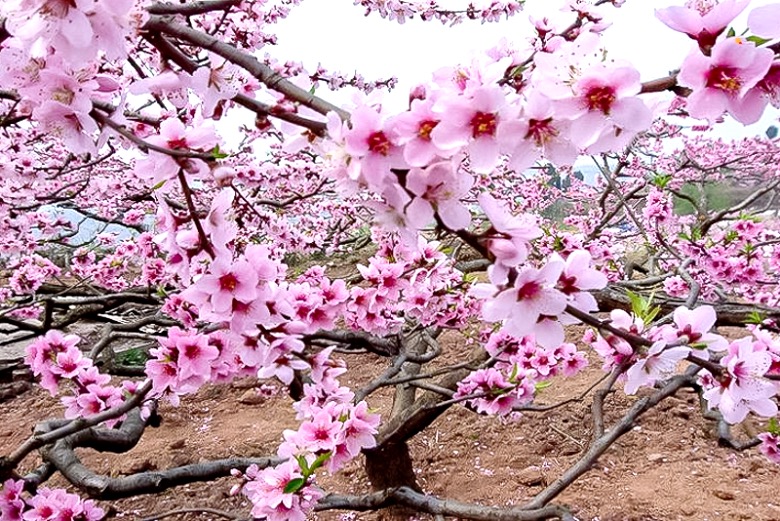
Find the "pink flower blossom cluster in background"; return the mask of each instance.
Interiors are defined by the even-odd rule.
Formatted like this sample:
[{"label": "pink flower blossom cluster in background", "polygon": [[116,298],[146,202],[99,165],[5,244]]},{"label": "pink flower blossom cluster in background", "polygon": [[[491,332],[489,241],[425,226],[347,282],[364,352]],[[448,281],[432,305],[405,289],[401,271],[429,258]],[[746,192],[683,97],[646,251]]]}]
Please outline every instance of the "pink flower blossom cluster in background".
[{"label": "pink flower blossom cluster in background", "polygon": [[[65,335],[59,331],[53,330],[38,338],[27,347],[25,361],[39,380],[40,385],[54,396],[62,392],[61,386],[70,389],[71,395],[62,397],[66,418],[89,417],[121,404],[136,392],[138,386],[137,382],[125,381],[120,386],[110,385],[111,377],[100,372],[90,358],[84,356],[77,345],[82,339],[75,335]],[[123,416],[106,421],[105,424],[110,427],[121,421]]]},{"label": "pink flower blossom cluster in background", "polygon": [[61,489],[52,489],[45,487],[38,488],[35,494],[29,497],[25,497],[24,490],[24,481],[8,479],[0,485],[0,518],[4,521],[48,521],[52,520],[65,521],[99,521],[104,518],[105,514],[104,510],[97,506],[93,500],[83,500],[77,495],[68,493]]},{"label": "pink flower blossom cluster in background", "polygon": [[466,400],[477,412],[492,415],[508,415],[516,408],[531,402],[535,398],[537,384],[548,380],[558,375],[573,376],[588,365],[587,357],[571,343],[563,343],[554,348],[547,349],[537,344],[533,335],[516,337],[502,331],[490,335],[484,348],[498,361],[493,367],[477,370],[460,382],[453,398]]},{"label": "pink flower blossom cluster in background", "polygon": [[463,10],[451,10],[440,7],[436,2],[432,1],[415,2],[407,0],[354,0],[354,4],[365,7],[367,16],[371,13],[377,13],[383,18],[403,24],[407,19],[420,18],[424,20],[437,20],[444,24],[455,25],[469,19],[482,21],[482,23],[499,21],[503,16],[507,18],[521,11],[523,2],[511,0],[507,1],[495,0],[472,2]]}]

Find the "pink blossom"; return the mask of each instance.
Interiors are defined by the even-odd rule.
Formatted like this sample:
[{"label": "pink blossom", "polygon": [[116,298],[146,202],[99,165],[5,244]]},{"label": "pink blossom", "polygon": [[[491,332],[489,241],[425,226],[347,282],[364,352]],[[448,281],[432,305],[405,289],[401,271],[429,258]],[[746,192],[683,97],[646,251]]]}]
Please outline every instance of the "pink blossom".
[{"label": "pink blossom", "polygon": [[758,435],[758,437],[761,441],[760,450],[771,462],[780,464],[780,436],[775,433],[765,432]]},{"label": "pink blossom", "polygon": [[235,300],[247,304],[257,297],[258,274],[247,260],[240,260],[232,263],[224,259],[218,258],[211,265],[207,274],[202,277],[182,295],[200,308],[203,315],[211,315],[218,319],[229,315],[233,308]]},{"label": "pink blossom", "polygon": [[434,143],[431,136],[432,131],[440,123],[440,115],[434,112],[433,107],[434,101],[430,99],[414,99],[411,103],[410,110],[391,119],[388,123],[399,144],[403,146],[403,152],[404,158],[411,167],[424,167],[430,164],[437,157],[446,158],[451,156],[457,149],[457,147],[447,149],[441,148]]},{"label": "pink blossom", "polygon": [[[564,294],[552,287],[557,281],[564,266],[563,262],[550,261],[540,270],[529,267],[520,270],[511,286],[498,292],[483,305],[483,318],[489,322],[503,321],[504,327],[509,334],[520,337],[533,332],[537,322],[541,316],[554,317],[563,312],[566,306],[566,298]],[[489,292],[491,285],[477,284],[474,290]]]},{"label": "pink blossom", "polygon": [[478,199],[480,205],[493,227],[486,234],[488,238],[487,246],[495,257],[500,270],[504,275],[507,268],[512,268],[526,260],[529,242],[541,236],[542,232],[533,216],[527,214],[515,216],[510,214],[506,207],[488,194],[481,194]]},{"label": "pink blossom", "polygon": [[390,168],[403,165],[401,150],[395,143],[395,138],[385,127],[384,117],[374,108],[366,105],[360,105],[353,111],[350,121],[352,127],[344,131],[345,145],[346,152],[359,160],[360,170],[353,175],[357,174],[370,186],[375,189],[381,189],[388,183],[391,175]]},{"label": "pink blossom", "polygon": [[584,72],[572,86],[574,97],[558,101],[557,113],[561,116],[571,119],[570,136],[573,143],[583,149],[590,147],[594,151],[613,147],[618,135],[624,140],[630,140],[633,135],[649,127],[652,120],[652,114],[642,100],[637,97],[641,89],[640,74],[635,68],[628,66],[619,67],[596,64]]},{"label": "pink blossom", "polygon": [[580,310],[587,312],[598,311],[598,306],[594,297],[586,291],[604,288],[607,284],[607,278],[601,271],[591,268],[592,260],[591,254],[586,250],[577,250],[566,256],[565,265],[558,282],[558,289],[564,294],[571,299],[572,304]]},{"label": "pink blossom", "polygon": [[755,8],[751,11],[748,17],[748,26],[751,32],[756,35],[764,38],[773,39],[780,38],[780,26],[778,26],[777,20],[780,20],[780,3],[775,3]]},{"label": "pink blossom", "polygon": [[470,224],[471,218],[470,212],[460,200],[468,194],[474,181],[472,177],[454,166],[451,162],[439,162],[424,169],[414,168],[409,171],[406,181],[407,188],[416,196],[405,209],[411,225],[419,229],[430,223],[433,219],[434,212],[438,214],[445,226],[453,230],[465,229]]},{"label": "pink blossom", "polygon": [[[161,123],[158,135],[147,138],[150,143],[166,149],[180,151],[198,151],[205,152],[211,150],[220,142],[211,122],[196,122],[194,126],[187,128],[179,118],[167,118]],[[184,164],[181,160],[160,152],[151,151],[146,159],[136,162],[135,174],[144,179],[149,179],[156,185],[177,177],[180,170],[184,169],[187,174],[191,175],[204,176],[209,167],[202,160],[189,158]]]},{"label": "pink blossom", "polygon": [[768,71],[773,59],[772,51],[765,48],[759,48],[753,43],[741,38],[730,38],[719,42],[713,47],[711,56],[705,56],[697,51],[692,52],[684,61],[678,78],[680,84],[694,90],[688,98],[687,105],[690,116],[706,119],[712,124],[725,110],[744,125],[758,121],[766,102],[762,98],[760,91],[753,89]]},{"label": "pink blossom", "polygon": [[551,101],[536,90],[532,90],[518,120],[510,121],[502,127],[498,137],[503,149],[507,151],[510,157],[508,167],[521,172],[533,165],[536,160],[543,157],[556,164],[561,165],[573,164],[579,154],[579,150],[574,146],[569,138],[570,123],[558,117]]},{"label": "pink blossom", "polygon": [[663,336],[668,342],[681,341],[691,345],[700,344],[713,351],[724,351],[728,346],[728,341],[720,335],[709,333],[716,321],[716,314],[713,306],[700,306],[692,311],[682,305],[674,311],[674,323],[678,327]]},{"label": "pink blossom", "polygon": [[506,376],[500,371],[494,368],[487,368],[473,372],[458,384],[458,388],[453,397],[458,398],[481,394],[488,395],[484,397],[478,396],[470,401],[479,413],[505,415],[510,413],[515,405],[519,404],[517,396],[512,392],[516,386],[507,380]]},{"label": "pink blossom", "polygon": [[697,42],[702,50],[707,50],[715,45],[716,39],[725,29],[745,8],[749,4],[749,0],[724,0],[716,5],[705,14],[687,7],[673,6],[656,10],[656,17],[672,29],[686,34]]},{"label": "pink blossom", "polygon": [[626,373],[627,379],[624,390],[629,395],[635,394],[639,387],[651,385],[657,380],[674,374],[678,363],[686,357],[691,349],[687,347],[667,347],[667,343],[662,340],[654,343],[647,352],[647,356],[639,360],[630,367]]},{"label": "pink blossom", "polygon": [[12,479],[7,479],[0,488],[0,518],[4,521],[21,521],[23,512],[25,505],[21,495],[24,490],[24,480],[15,481]]},{"label": "pink blossom", "polygon": [[471,166],[476,173],[488,173],[499,163],[500,147],[497,138],[498,127],[507,119],[510,109],[506,102],[506,98],[499,87],[481,87],[474,90],[470,97],[444,97],[436,102],[435,111],[441,114],[441,121],[431,132],[432,141],[438,148],[447,149],[466,146],[469,154]]}]

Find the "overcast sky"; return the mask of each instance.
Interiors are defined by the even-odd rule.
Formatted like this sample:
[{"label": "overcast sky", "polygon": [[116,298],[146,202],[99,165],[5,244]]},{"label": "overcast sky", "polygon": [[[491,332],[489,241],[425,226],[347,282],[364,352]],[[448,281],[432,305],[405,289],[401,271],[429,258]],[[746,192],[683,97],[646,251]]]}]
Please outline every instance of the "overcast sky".
[{"label": "overcast sky", "polygon": [[[573,14],[560,12],[563,0],[528,0],[524,12],[502,22],[485,24],[469,21],[454,27],[447,27],[438,22],[408,21],[403,25],[383,19],[376,14],[365,17],[363,8],[352,5],[352,0],[307,0],[293,10],[289,18],[281,22],[276,29],[280,44],[270,52],[277,59],[302,61],[308,69],[314,70],[319,62],[331,70],[349,73],[357,71],[369,80],[397,76],[400,81],[398,89],[391,95],[404,104],[410,87],[428,80],[432,71],[443,66],[467,63],[475,51],[492,47],[503,37],[521,47],[531,35],[532,28],[527,16],[557,18],[562,28],[573,20]],[[682,60],[694,44],[689,38],[666,27],[654,15],[654,9],[671,5],[682,5],[684,0],[629,0],[619,9],[609,6],[602,7],[605,19],[614,22],[604,35],[612,57],[629,60],[641,71],[643,81],[659,77],[680,66]],[[738,125],[728,125],[728,133],[734,135],[761,133],[778,117],[776,111],[746,131]],[[467,0],[440,0],[439,4],[450,9],[467,5]],[[745,26],[749,8],[733,24],[739,33]],[[777,0],[753,0],[751,7],[767,4]]]}]

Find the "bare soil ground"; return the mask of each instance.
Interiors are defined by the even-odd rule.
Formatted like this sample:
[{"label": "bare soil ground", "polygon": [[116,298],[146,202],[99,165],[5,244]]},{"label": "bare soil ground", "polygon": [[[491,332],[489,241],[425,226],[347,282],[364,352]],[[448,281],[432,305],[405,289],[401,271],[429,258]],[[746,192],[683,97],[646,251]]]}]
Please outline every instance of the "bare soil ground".
[{"label": "bare soil ground", "polygon": [[[595,466],[556,500],[571,507],[581,521],[753,520],[780,521],[780,468],[768,462],[755,449],[740,453],[718,447],[713,423],[701,418],[696,394],[683,393],[668,400],[642,418],[639,424],[608,451]],[[590,439],[590,395],[585,400],[545,413],[528,413],[518,421],[505,424],[495,418],[481,417],[461,407],[453,408],[410,444],[417,477],[425,491],[439,496],[491,505],[514,505],[526,501],[575,461]],[[230,456],[261,456],[273,454],[285,428],[296,428],[290,398],[280,394],[251,404],[243,403],[252,392],[245,381],[225,386],[208,386],[194,396],[183,398],[181,407],[162,406],[163,425],[148,431],[136,449],[125,455],[100,454],[85,450],[80,453],[85,463],[103,474],[118,475]],[[181,507],[212,507],[248,517],[249,507],[244,498],[227,496],[234,479],[226,478],[213,483],[184,486],[157,494],[103,504],[118,519],[140,519]],[[37,421],[60,415],[62,407],[39,387],[0,406],[0,454],[6,454],[23,441]],[[595,358],[591,366],[574,378],[556,380],[554,385],[540,392],[538,402],[553,403],[580,393],[603,375]],[[355,461],[337,476],[319,480],[329,491],[358,494],[371,490],[360,461]],[[342,380],[349,385],[360,385],[383,368],[386,362],[374,356],[344,356],[352,370]],[[614,419],[636,399],[616,392],[607,400],[608,419]],[[468,349],[461,338],[449,333],[442,339],[452,361]],[[388,391],[371,396],[370,405],[384,412],[389,409],[391,398]],[[360,514],[342,519],[377,520],[376,514]],[[339,513],[322,513],[316,519],[338,520]],[[185,516],[178,519],[220,519],[207,515]],[[34,468],[36,461],[32,457],[25,461],[25,470]],[[62,486],[63,480],[56,476],[50,483]]]}]

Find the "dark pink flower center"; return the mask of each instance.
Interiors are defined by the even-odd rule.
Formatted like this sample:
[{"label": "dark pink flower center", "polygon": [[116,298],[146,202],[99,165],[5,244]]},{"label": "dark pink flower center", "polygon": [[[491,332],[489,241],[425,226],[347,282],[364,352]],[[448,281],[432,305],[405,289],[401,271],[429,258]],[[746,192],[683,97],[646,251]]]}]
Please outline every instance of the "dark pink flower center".
[{"label": "dark pink flower center", "polygon": [[573,294],[578,292],[579,290],[576,286],[577,278],[573,276],[569,276],[562,274],[559,279],[560,289],[564,294],[569,295]]},{"label": "dark pink flower center", "polygon": [[250,305],[234,299],[232,305],[232,309],[233,313],[238,314],[247,314],[250,309]]},{"label": "dark pink flower center", "polygon": [[388,154],[391,144],[387,137],[382,131],[378,131],[370,134],[367,139],[367,143],[370,151],[377,154],[386,155]]},{"label": "dark pink flower center", "polygon": [[585,95],[586,104],[589,110],[597,110],[602,112],[603,114],[608,115],[616,98],[615,89],[609,86],[598,86],[589,89]]},{"label": "dark pink flower center", "polygon": [[189,344],[184,347],[182,355],[183,354],[186,359],[192,360],[196,359],[200,355],[201,349],[199,345],[195,344]]},{"label": "dark pink flower center", "polygon": [[182,149],[187,148],[187,140],[183,137],[169,140],[168,139],[167,144],[169,149]]},{"label": "dark pink flower center", "polygon": [[528,125],[528,131],[524,139],[533,139],[537,146],[542,146],[549,142],[560,133],[551,125],[552,118],[548,118],[543,120],[530,119]]},{"label": "dark pink flower center", "polygon": [[55,16],[53,17],[64,18],[67,14],[69,10],[77,8],[76,1],[74,0],[50,0],[44,3],[40,10],[41,14]]},{"label": "dark pink flower center", "polygon": [[438,125],[437,121],[430,120],[426,120],[421,123],[418,130],[418,135],[421,139],[429,141],[431,138],[430,136],[433,129]]},{"label": "dark pink flower center", "polygon": [[529,281],[520,286],[517,293],[517,301],[532,299],[536,297],[540,294],[542,287],[538,282],[534,281]]},{"label": "dark pink flower center", "polygon": [[489,113],[477,112],[471,120],[472,132],[474,139],[483,135],[493,136],[495,133],[497,125],[497,119],[495,114]]},{"label": "dark pink flower center", "polygon": [[220,288],[225,291],[234,291],[238,284],[238,280],[236,276],[232,273],[228,273],[221,276],[219,279]]},{"label": "dark pink flower center", "polygon": [[678,330],[678,338],[685,336],[688,338],[688,342],[694,343],[703,337],[702,333],[692,331],[691,325],[687,325],[682,329]]},{"label": "dark pink flower center", "polygon": [[710,88],[714,88],[725,91],[730,94],[736,94],[741,88],[741,80],[737,74],[735,69],[731,67],[717,66],[712,68],[711,68],[707,75],[707,82],[706,86]]}]

